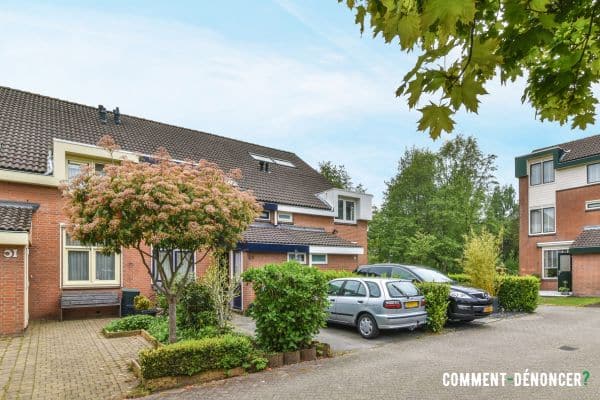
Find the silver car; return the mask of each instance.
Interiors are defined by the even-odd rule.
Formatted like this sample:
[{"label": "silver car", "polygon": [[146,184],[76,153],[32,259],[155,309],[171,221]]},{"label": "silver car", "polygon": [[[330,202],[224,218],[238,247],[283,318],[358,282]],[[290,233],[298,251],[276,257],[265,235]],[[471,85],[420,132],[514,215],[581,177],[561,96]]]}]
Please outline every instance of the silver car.
[{"label": "silver car", "polygon": [[412,282],[406,279],[366,278],[343,278],[330,280],[328,290],[328,295],[330,304],[328,310],[328,322],[345,324],[357,327],[359,333],[365,338],[370,339],[376,337],[381,329],[407,328],[412,329],[426,324],[427,317],[424,298]]}]

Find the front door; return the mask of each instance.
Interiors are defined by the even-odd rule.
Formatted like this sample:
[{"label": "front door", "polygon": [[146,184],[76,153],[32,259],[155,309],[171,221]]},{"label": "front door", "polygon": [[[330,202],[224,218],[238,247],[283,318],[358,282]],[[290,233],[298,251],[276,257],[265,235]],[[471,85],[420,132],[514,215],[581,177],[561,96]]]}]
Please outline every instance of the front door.
[{"label": "front door", "polygon": [[[242,257],[243,253],[240,251],[233,251],[230,258],[230,272],[232,277],[239,278],[242,272]],[[243,305],[242,294],[242,288],[240,284],[237,290],[238,295],[234,298],[233,302],[232,307],[236,309],[241,310]]]},{"label": "front door", "polygon": [[558,282],[558,286],[559,292],[563,288],[567,288],[569,292],[572,291],[572,271],[571,269],[572,259],[571,255],[567,253],[562,253],[564,254],[559,254]]}]

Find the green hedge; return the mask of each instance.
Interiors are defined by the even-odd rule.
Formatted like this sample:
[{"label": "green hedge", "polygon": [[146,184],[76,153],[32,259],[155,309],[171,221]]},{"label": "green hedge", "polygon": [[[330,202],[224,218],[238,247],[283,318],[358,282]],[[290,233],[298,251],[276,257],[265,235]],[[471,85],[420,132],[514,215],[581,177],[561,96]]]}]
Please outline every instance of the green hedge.
[{"label": "green hedge", "polygon": [[280,264],[273,264],[246,271],[242,276],[244,281],[252,283],[255,295],[255,299],[250,312],[251,317],[256,321],[256,340],[263,350],[276,352],[297,350],[309,346],[314,337],[325,324],[326,319],[327,293],[327,279],[319,270],[302,265],[295,262],[287,262]]},{"label": "green hedge", "polygon": [[168,345],[155,349],[147,349],[140,352],[139,358],[142,376],[147,379],[171,376],[186,375],[190,376],[202,372],[217,369],[228,369],[248,365],[251,361],[254,351],[250,337],[229,334],[218,337],[184,341]]},{"label": "green hedge", "polygon": [[340,278],[355,277],[360,276],[350,271],[342,270],[320,270],[321,274],[324,276],[327,281]]},{"label": "green hedge", "polygon": [[468,274],[462,273],[448,273],[448,277],[459,284],[464,285],[470,285],[470,277]]},{"label": "green hedge", "polygon": [[147,330],[150,325],[154,322],[156,318],[152,316],[148,315],[131,315],[133,316],[128,316],[112,321],[103,328],[108,332],[130,331],[143,329]]},{"label": "green hedge", "polygon": [[534,312],[537,307],[540,285],[540,281],[537,277],[531,276],[518,276],[504,275],[497,280],[498,289],[497,294],[500,306],[506,311]]},{"label": "green hedge", "polygon": [[450,286],[447,284],[426,282],[416,284],[425,297],[426,302],[427,320],[427,326],[430,331],[434,332],[438,332],[442,331],[447,320],[447,311],[449,303],[448,299],[450,291]]}]

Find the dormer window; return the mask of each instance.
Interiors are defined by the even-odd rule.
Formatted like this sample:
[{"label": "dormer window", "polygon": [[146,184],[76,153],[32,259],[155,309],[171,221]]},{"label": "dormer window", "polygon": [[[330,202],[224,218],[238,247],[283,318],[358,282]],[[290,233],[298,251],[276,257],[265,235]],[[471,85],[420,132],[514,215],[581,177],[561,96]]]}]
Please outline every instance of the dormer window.
[{"label": "dormer window", "polygon": [[269,172],[270,170],[270,163],[265,161],[259,161],[259,170],[263,172]]},{"label": "dormer window", "polygon": [[347,222],[352,223],[356,222],[356,200],[352,199],[343,198],[339,198],[338,200],[337,215],[336,220],[342,222]]},{"label": "dormer window", "polygon": [[295,165],[290,161],[284,159],[271,157],[269,156],[261,155],[253,153],[249,153],[251,157],[259,162],[259,170],[265,172],[269,172],[270,168],[270,164],[275,164],[291,168],[295,168]]},{"label": "dormer window", "polygon": [[270,211],[266,210],[263,210],[257,218],[258,220],[269,221],[270,221]]}]

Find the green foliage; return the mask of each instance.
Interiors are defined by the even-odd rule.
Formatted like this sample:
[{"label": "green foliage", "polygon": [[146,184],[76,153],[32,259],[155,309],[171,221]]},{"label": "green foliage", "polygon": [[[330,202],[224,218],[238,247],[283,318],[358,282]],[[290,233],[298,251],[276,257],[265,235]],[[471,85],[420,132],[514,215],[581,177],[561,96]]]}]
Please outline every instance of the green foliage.
[{"label": "green foliage", "polygon": [[[418,108],[422,115],[417,129],[428,132],[433,139],[439,137],[442,131],[453,132],[454,122],[451,117],[460,110],[477,113],[480,99],[498,75],[502,83],[514,82],[518,77],[526,77],[527,81],[522,100],[530,103],[541,120],[557,121],[562,125],[570,120],[572,128],[584,129],[595,122],[597,96],[591,88],[600,80],[600,4],[592,0],[563,1],[555,0],[511,0],[489,1],[462,0],[345,0],[346,5],[355,12],[355,21],[362,33],[368,23],[374,36],[381,36],[386,43],[398,43],[403,52],[417,52],[418,56],[414,65],[404,77],[401,85],[396,92],[397,96],[407,96],[409,108]],[[419,108],[419,101],[434,98],[434,102]]]},{"label": "green foliage", "polygon": [[151,309],[153,307],[153,303],[150,299],[143,295],[139,295],[134,297],[134,309],[138,311],[142,311]]},{"label": "green foliage", "polygon": [[141,350],[139,357],[142,376],[147,379],[157,378],[166,376],[191,375],[210,370],[219,369],[229,369],[242,366],[248,362],[253,350],[251,341],[248,337],[236,335],[224,335],[219,337],[185,341],[153,349]]},{"label": "green foliage", "polygon": [[183,328],[189,328],[198,329],[205,326],[216,324],[216,315],[214,309],[214,303],[212,302],[208,288],[201,282],[195,281],[186,286],[181,293],[177,306],[177,326]]},{"label": "green foliage", "polygon": [[[216,337],[231,332],[231,329],[220,329],[216,326],[212,325],[200,326],[182,326],[177,324],[178,334],[177,340],[181,341],[193,339],[199,339],[209,337]],[[146,329],[150,335],[160,342],[165,344],[169,342],[169,330],[168,319],[165,317],[156,317],[150,323]]]},{"label": "green foliage", "polygon": [[226,256],[220,255],[215,255],[214,260],[204,275],[202,281],[207,290],[207,295],[211,302],[216,324],[220,329],[226,329],[231,318],[232,309],[231,305],[235,297],[239,294],[240,288],[240,277],[230,277],[228,266],[228,262]]},{"label": "green foliage", "polygon": [[420,291],[425,296],[427,316],[427,326],[429,330],[435,333],[442,331],[447,320],[447,311],[449,303],[448,299],[450,291],[450,286],[447,284],[427,282],[422,282],[416,284]]},{"label": "green foliage", "polygon": [[104,329],[109,332],[130,331],[143,329],[147,330],[148,328],[156,319],[155,317],[147,315],[132,315],[117,319],[112,321],[105,326]]},{"label": "green foliage", "polygon": [[496,293],[495,283],[495,279],[500,262],[500,239],[484,229],[480,232],[476,234],[473,230],[466,239],[462,262],[465,274],[469,276],[471,285],[484,290],[493,295]]},{"label": "green foliage", "polygon": [[464,285],[470,285],[471,280],[469,275],[464,273],[450,273],[449,272],[448,277],[459,284]]},{"label": "green foliage", "polygon": [[295,262],[288,262],[280,264],[271,264],[260,268],[247,270],[242,277],[244,281],[251,282],[256,296],[251,312],[251,316],[256,322],[256,335],[258,344],[265,350],[275,352],[296,350],[309,346],[314,337],[325,324],[326,319],[327,291],[327,279],[324,274],[316,269],[303,266]]},{"label": "green foliage", "polygon": [[324,277],[326,281],[329,281],[334,279],[350,277],[354,277],[358,276],[358,275],[350,271],[342,270],[319,270],[319,271]]},{"label": "green foliage", "polygon": [[268,366],[268,361],[269,360],[264,357],[255,355],[250,360],[250,364],[255,371],[261,371],[267,368]]},{"label": "green foliage", "polygon": [[351,178],[344,165],[335,165],[330,161],[324,161],[319,163],[319,172],[336,188],[359,192],[360,193],[366,193],[366,189],[362,184],[354,185]]},{"label": "green foliage", "polygon": [[540,285],[540,280],[533,276],[514,276],[504,275],[499,281],[499,285],[497,294],[499,303],[502,308],[507,311],[533,312],[537,308]]},{"label": "green foliage", "polygon": [[473,229],[478,230],[489,225],[489,230],[496,234],[511,227],[511,240],[506,242],[504,255],[514,257],[518,248],[518,214],[512,187],[505,187],[498,191],[494,176],[495,167],[495,156],[483,153],[474,138],[459,136],[445,143],[437,152],[414,148],[406,150],[399,162],[398,173],[388,183],[381,209],[375,212],[368,233],[370,262],[396,262],[429,265],[446,272],[459,272],[463,269],[460,264],[464,243],[464,237]]}]

